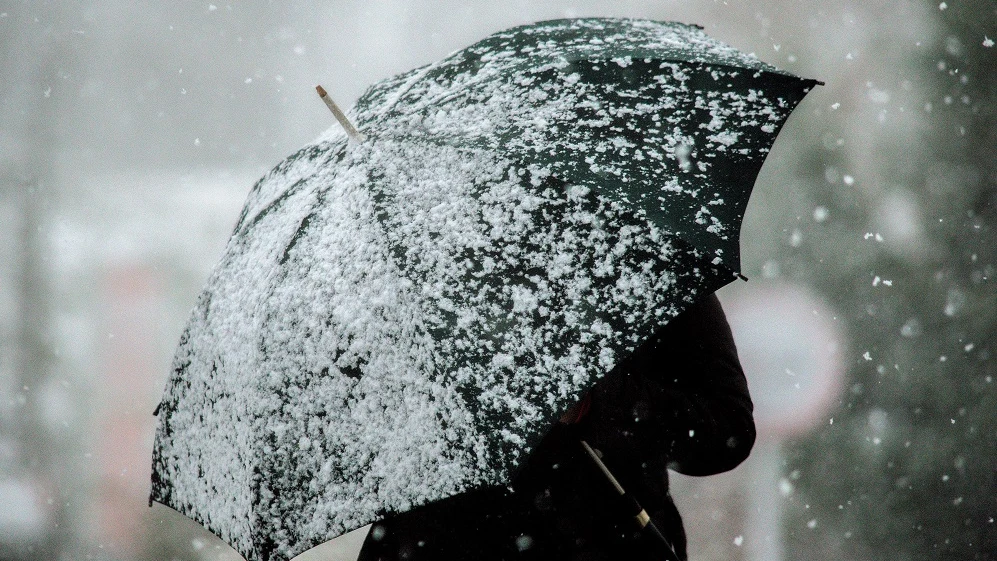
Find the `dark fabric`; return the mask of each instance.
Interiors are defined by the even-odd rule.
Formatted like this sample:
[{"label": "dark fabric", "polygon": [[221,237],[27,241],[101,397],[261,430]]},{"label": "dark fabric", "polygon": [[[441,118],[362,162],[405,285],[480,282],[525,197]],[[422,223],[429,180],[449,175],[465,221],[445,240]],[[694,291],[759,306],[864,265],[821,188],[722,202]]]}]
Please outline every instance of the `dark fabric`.
[{"label": "dark fabric", "polygon": [[728,323],[718,300],[713,294],[671,321],[653,339],[592,388],[590,410],[578,424],[555,426],[535,450],[509,489],[480,490],[397,515],[375,525],[361,549],[360,561],[526,560],[605,561],[621,559],[662,559],[661,544],[640,532],[611,486],[585,454],[578,440],[583,439],[603,454],[603,460],[628,492],[638,499],[683,560],[686,556],[686,541],[681,519],[668,492],[667,468],[689,475],[708,475],[730,470],[746,458],[755,440],[751,401]]}]

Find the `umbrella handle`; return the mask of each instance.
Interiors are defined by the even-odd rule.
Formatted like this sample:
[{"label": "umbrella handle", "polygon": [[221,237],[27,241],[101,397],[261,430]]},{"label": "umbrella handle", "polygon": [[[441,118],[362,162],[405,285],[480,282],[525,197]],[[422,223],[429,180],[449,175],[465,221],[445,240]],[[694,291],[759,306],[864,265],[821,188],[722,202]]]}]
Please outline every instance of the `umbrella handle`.
[{"label": "umbrella handle", "polygon": [[646,511],[632,495],[628,494],[602,461],[597,452],[590,447],[586,441],[582,440],[580,442],[590,458],[613,486],[623,501],[642,532],[650,533],[654,542],[662,544],[666,561],[681,561],[671,543],[654,523]]},{"label": "umbrella handle", "polygon": [[681,561],[670,542],[661,532],[653,522],[649,521],[643,531],[651,534],[653,542],[662,544],[663,548],[664,559],[667,561]]}]

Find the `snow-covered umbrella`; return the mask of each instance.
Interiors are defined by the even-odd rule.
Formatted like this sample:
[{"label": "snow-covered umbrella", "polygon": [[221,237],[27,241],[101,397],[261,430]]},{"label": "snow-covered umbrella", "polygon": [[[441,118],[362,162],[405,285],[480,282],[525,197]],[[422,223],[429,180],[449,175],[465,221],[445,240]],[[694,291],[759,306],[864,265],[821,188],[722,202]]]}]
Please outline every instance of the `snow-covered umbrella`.
[{"label": "snow-covered umbrella", "polygon": [[376,519],[476,488],[506,484],[551,424],[587,389],[684,308],[739,276],[739,228],[751,188],[778,131],[796,104],[816,82],[791,76],[706,36],[697,26],[639,20],[577,19],[543,22],[497,33],[438,62],[375,84],[352,108],[359,142],[335,130],[286,159],[254,185],[237,225],[184,330],[161,405],[153,461],[152,498],[202,523],[252,561],[285,559]]}]

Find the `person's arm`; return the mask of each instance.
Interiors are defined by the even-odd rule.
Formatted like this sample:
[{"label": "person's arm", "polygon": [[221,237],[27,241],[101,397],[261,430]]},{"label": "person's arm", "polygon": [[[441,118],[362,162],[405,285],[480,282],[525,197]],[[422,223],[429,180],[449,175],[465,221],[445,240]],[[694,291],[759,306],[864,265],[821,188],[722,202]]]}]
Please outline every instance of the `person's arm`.
[{"label": "person's arm", "polygon": [[712,295],[671,321],[652,341],[594,387],[591,393],[591,409],[578,425],[582,433],[605,451],[632,458],[646,457],[650,454],[665,456],[671,469],[687,475],[708,475],[730,470],[746,458],[755,440],[755,430],[747,384],[738,359],[731,331],[718,299]]}]

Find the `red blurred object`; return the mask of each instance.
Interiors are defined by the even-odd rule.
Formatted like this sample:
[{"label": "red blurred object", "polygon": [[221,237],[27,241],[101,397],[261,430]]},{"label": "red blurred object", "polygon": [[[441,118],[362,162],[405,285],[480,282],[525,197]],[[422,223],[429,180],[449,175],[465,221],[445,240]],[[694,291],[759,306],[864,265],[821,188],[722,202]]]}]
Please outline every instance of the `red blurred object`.
[{"label": "red blurred object", "polygon": [[102,541],[119,556],[130,557],[136,555],[144,545],[141,516],[145,508],[151,469],[148,460],[154,429],[154,418],[151,413],[155,401],[154,388],[149,382],[157,378],[157,347],[161,338],[159,334],[158,310],[162,299],[160,286],[153,271],[141,265],[123,264],[111,269],[105,278],[105,331],[103,358],[104,390],[99,402],[98,430],[100,435],[95,452],[99,466],[97,521]]}]

